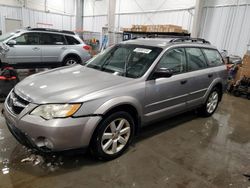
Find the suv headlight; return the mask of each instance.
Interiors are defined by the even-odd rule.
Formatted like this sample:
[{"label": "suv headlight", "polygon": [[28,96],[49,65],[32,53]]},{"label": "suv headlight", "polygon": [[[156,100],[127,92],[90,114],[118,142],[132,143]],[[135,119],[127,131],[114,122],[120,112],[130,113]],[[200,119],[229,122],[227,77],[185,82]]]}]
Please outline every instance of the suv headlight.
[{"label": "suv headlight", "polygon": [[49,120],[55,118],[63,118],[72,116],[76,111],[80,108],[81,104],[49,104],[47,105],[43,105],[39,106],[32,111],[31,114],[34,115],[39,116],[47,120]]}]

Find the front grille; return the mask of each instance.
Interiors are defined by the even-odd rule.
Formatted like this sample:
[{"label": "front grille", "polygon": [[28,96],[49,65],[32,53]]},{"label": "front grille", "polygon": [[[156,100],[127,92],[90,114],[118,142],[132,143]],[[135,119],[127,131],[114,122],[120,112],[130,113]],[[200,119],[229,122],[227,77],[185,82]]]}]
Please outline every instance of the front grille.
[{"label": "front grille", "polygon": [[19,96],[13,91],[12,91],[9,96],[7,100],[7,104],[9,108],[15,115],[19,115],[29,103],[29,102]]}]

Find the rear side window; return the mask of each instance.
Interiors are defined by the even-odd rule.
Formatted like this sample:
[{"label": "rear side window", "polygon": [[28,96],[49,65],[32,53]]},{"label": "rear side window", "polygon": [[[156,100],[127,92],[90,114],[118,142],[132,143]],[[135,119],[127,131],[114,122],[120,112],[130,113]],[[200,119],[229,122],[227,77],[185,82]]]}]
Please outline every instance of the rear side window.
[{"label": "rear side window", "polygon": [[68,45],[76,45],[81,43],[76,39],[73,37],[69,36],[65,36],[67,41]]},{"label": "rear side window", "polygon": [[212,67],[222,65],[223,63],[222,57],[220,55],[217,50],[209,49],[203,49],[203,51],[207,58],[209,66]]},{"label": "rear side window", "polygon": [[64,35],[54,34],[44,33],[43,35],[42,33],[41,44],[46,45],[65,45],[66,43],[66,41]]},{"label": "rear side window", "polygon": [[166,52],[161,59],[158,65],[157,64],[157,68],[166,68],[170,70],[175,74],[178,74],[186,72],[186,65],[185,50],[182,48],[175,48],[177,49],[172,49]]},{"label": "rear side window", "polygon": [[193,71],[203,69],[207,67],[206,60],[201,50],[202,49],[196,48],[186,48],[187,59],[188,61],[188,65],[187,67],[188,71]]}]

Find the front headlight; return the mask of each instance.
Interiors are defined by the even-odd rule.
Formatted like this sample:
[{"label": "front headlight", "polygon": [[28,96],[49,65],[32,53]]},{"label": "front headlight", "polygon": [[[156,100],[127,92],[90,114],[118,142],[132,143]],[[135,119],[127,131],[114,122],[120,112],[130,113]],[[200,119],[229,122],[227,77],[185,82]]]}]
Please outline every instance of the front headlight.
[{"label": "front headlight", "polygon": [[43,105],[39,106],[32,111],[31,114],[34,115],[39,116],[47,120],[49,120],[55,118],[63,118],[72,116],[76,111],[80,108],[81,104],[49,104],[47,105]]}]

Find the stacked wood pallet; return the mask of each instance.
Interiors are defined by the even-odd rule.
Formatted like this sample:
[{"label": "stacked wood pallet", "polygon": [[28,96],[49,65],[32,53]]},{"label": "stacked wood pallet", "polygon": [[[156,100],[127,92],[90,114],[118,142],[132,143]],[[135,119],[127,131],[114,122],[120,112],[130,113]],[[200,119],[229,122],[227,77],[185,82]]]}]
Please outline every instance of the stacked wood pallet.
[{"label": "stacked wood pallet", "polygon": [[250,51],[249,51],[244,55],[242,65],[237,72],[236,76],[235,80],[236,78],[236,81],[240,79],[244,76],[245,76],[250,78]]},{"label": "stacked wood pallet", "polygon": [[167,25],[132,25],[132,28],[123,28],[123,31],[126,32],[167,32],[184,33],[188,33],[188,31],[184,29],[180,26],[174,25],[170,25],[171,24]]}]

